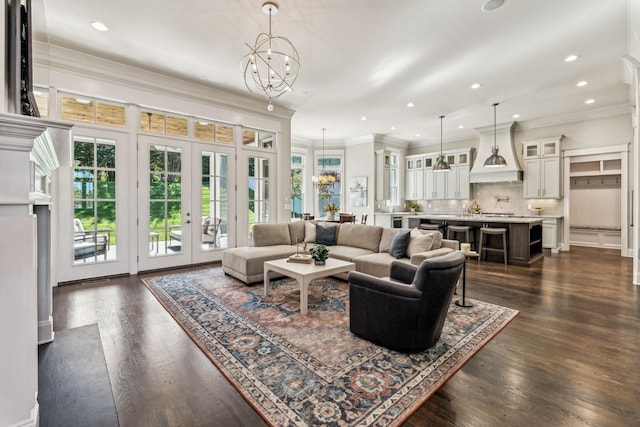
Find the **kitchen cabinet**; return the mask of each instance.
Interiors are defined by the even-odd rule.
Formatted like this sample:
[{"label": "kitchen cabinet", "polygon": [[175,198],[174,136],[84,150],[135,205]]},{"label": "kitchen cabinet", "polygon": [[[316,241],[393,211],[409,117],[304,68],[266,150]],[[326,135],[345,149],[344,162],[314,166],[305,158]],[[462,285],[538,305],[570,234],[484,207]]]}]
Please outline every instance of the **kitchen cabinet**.
[{"label": "kitchen cabinet", "polygon": [[424,174],[423,163],[424,159],[421,157],[407,157],[405,163],[406,167],[405,180],[405,199],[410,200],[417,200],[424,199]]},{"label": "kitchen cabinet", "polygon": [[391,166],[391,152],[386,150],[380,150],[376,152],[376,200],[390,200],[391,196],[390,184]]},{"label": "kitchen cabinet", "polygon": [[535,140],[523,141],[523,156],[524,170],[523,197],[526,199],[552,199],[558,199],[562,197],[562,190],[560,146],[563,136]]},{"label": "kitchen cabinet", "polygon": [[542,236],[543,248],[551,249],[552,253],[558,253],[561,239],[559,234],[561,230],[561,224],[562,220],[558,218],[545,218],[542,223]]},{"label": "kitchen cabinet", "polygon": [[469,180],[470,164],[470,152],[466,151],[446,154],[447,161],[451,167],[451,170],[446,172],[434,172],[433,169],[425,169],[425,189],[430,190],[425,192],[425,197],[432,199],[445,199],[449,200],[456,199],[461,199],[466,200],[470,198],[470,184]]}]

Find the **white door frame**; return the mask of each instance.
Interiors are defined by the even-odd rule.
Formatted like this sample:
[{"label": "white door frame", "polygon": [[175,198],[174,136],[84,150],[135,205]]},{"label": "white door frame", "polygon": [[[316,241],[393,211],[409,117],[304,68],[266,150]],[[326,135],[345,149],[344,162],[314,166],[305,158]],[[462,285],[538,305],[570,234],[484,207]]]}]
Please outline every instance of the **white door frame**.
[{"label": "white door frame", "polygon": [[[138,216],[138,270],[141,271],[168,268],[191,264],[192,230],[194,225],[198,226],[200,221],[194,224],[192,212],[191,191],[192,180],[191,175],[191,143],[186,140],[172,138],[162,135],[145,135],[138,135],[138,204],[137,208]],[[181,209],[182,217],[181,240],[181,252],[175,253],[167,250],[168,240],[153,240],[150,235],[149,220],[150,213],[148,196],[150,191],[149,168],[149,147],[154,144],[179,148],[181,152]],[[163,246],[159,248],[152,246],[155,244]]]},{"label": "white door frame", "polygon": [[[130,249],[133,244],[128,219],[128,202],[130,194],[127,188],[131,178],[130,174],[135,167],[135,163],[128,154],[127,144],[129,137],[126,132],[90,128],[77,125],[73,129],[73,135],[66,150],[67,155],[61,158],[61,165],[55,172],[55,201],[53,213],[54,243],[56,256],[55,283],[81,280],[90,278],[130,273]],[[74,230],[73,222],[74,216],[74,168],[73,164],[75,137],[99,138],[116,141],[116,211],[117,259],[104,262],[97,262],[75,263],[73,242]]]}]

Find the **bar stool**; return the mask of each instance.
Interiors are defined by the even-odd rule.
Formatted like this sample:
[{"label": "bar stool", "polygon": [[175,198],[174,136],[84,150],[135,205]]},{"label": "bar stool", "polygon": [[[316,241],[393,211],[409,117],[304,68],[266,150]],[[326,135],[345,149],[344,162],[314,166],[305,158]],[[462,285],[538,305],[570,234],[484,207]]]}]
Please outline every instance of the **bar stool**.
[{"label": "bar stool", "polygon": [[[506,237],[507,233],[507,228],[497,228],[483,227],[480,228],[479,251],[480,255],[480,259],[482,259],[484,251],[503,252],[504,263],[506,266],[507,262],[507,241]],[[485,235],[487,236],[494,235],[502,235],[502,248],[492,247],[486,247],[484,239]]]},{"label": "bar stool", "polygon": [[[473,244],[475,250],[475,241],[474,234],[471,230],[471,226],[463,226],[449,225],[447,228],[447,239],[451,240],[453,237],[453,240],[457,240],[461,243],[468,243]],[[455,238],[457,234],[464,234],[464,241]]]},{"label": "bar stool", "polygon": [[420,229],[425,230],[432,230],[441,231],[440,227],[442,227],[438,224],[423,223],[421,224],[420,225]]}]

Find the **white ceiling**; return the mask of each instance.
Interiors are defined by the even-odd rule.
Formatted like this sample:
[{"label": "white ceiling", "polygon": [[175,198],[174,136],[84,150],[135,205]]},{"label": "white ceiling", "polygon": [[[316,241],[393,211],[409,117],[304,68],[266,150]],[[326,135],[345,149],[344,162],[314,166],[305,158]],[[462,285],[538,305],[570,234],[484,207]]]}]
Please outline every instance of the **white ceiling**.
[{"label": "white ceiling", "polygon": [[[279,0],[280,11],[273,17],[273,34],[288,37],[299,51],[302,71],[291,93],[283,95],[276,105],[296,110],[292,122],[293,137],[318,141],[325,126],[327,140],[355,138],[376,133],[418,143],[440,141],[439,115],[444,115],[444,141],[476,136],[474,128],[493,124],[493,103],[498,101],[497,122],[513,121],[512,114],[521,114],[517,121],[530,121],[621,106],[629,104],[629,88],[622,82],[621,59],[627,52],[627,0],[507,0],[503,7],[490,13],[480,10],[485,0]],[[246,94],[240,62],[258,33],[268,30],[268,17],[261,10],[263,0],[193,0],[186,2],[159,0],[36,0],[44,10],[46,29],[36,28],[35,37],[112,59]],[[102,33],[89,26],[91,21],[101,21],[111,29]],[[569,64],[563,59],[573,52],[580,58]],[[586,87],[575,87],[580,79],[590,82]],[[469,89],[475,81],[482,85],[478,90]],[[596,101],[590,105],[583,103],[589,97]],[[405,107],[411,101],[416,107]]]}]

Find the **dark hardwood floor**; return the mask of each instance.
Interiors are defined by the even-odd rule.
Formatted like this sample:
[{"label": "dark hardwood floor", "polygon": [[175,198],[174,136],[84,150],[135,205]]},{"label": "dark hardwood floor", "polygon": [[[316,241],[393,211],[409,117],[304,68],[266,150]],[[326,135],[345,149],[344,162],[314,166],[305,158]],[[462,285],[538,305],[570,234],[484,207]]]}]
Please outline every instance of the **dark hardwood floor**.
[{"label": "dark hardwood floor", "polygon": [[[519,309],[521,314],[490,342],[407,421],[406,426],[640,426],[640,287],[632,286],[632,259],[620,257],[619,251],[573,247],[571,251],[556,255],[546,254],[544,261],[530,268],[504,265],[492,262],[469,262],[467,268],[467,297]],[[257,426],[266,424],[226,380],[140,282],[138,275],[82,284],[65,285],[54,289],[54,327],[59,330],[98,322],[119,419],[122,426]]]}]

